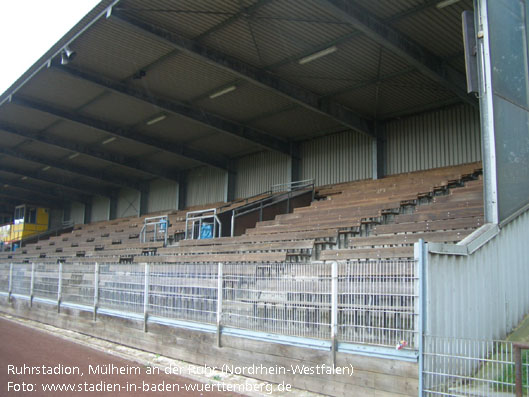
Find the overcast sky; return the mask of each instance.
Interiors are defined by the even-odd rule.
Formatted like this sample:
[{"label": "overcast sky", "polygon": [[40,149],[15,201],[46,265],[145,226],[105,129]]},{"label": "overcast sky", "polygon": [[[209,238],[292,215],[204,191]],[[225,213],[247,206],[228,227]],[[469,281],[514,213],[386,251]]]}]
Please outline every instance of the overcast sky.
[{"label": "overcast sky", "polygon": [[97,4],[100,0],[0,0],[0,92],[4,92],[36,61],[49,49],[73,26]]}]

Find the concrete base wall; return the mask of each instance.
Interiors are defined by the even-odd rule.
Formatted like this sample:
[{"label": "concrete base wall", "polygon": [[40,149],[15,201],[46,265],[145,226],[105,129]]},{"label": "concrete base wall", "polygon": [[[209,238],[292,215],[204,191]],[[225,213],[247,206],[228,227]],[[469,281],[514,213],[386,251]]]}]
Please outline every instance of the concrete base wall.
[{"label": "concrete base wall", "polygon": [[1,296],[0,301],[0,311],[10,314],[82,333],[128,346],[163,355],[199,365],[206,365],[219,368],[226,364],[241,367],[262,366],[269,367],[286,367],[287,373],[280,375],[259,373],[251,377],[274,383],[288,383],[297,388],[333,396],[418,396],[418,367],[416,363],[341,353],[336,353],[336,367],[354,367],[354,372],[352,376],[340,374],[318,374],[295,375],[288,372],[291,366],[304,366],[314,368],[321,364],[332,365],[330,352],[222,335],[222,348],[216,347],[216,334],[170,326],[148,323],[148,332],[143,332],[143,322],[129,319],[99,314],[95,323],[91,312],[65,307],[58,314],[56,306],[35,301],[31,308],[28,300],[13,297],[9,303],[6,296]]}]

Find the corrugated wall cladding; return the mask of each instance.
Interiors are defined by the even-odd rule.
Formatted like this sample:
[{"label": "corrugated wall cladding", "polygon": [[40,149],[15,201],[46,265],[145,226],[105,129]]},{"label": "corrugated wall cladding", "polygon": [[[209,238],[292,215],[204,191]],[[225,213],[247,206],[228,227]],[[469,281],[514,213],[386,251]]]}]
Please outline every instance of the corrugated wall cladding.
[{"label": "corrugated wall cladding", "polygon": [[148,201],[148,207],[147,209],[148,213],[156,212],[164,210],[171,210],[177,208],[178,200],[178,183],[164,180],[155,180],[150,183]]},{"label": "corrugated wall cladding", "polygon": [[237,162],[236,167],[235,198],[243,198],[258,194],[269,190],[272,185],[284,183],[288,182],[288,164],[289,160],[288,156],[274,152],[261,152],[240,158]]},{"label": "corrugated wall cladding", "polygon": [[200,167],[192,170],[187,174],[186,206],[192,206],[219,202],[224,200],[224,186],[226,175],[225,171],[209,167]]},{"label": "corrugated wall cladding", "polygon": [[138,216],[140,212],[140,192],[132,189],[122,188],[119,193],[117,204],[117,213],[116,217],[119,218],[133,216]]},{"label": "corrugated wall cladding", "polygon": [[62,226],[63,218],[63,209],[52,209],[54,208],[50,209],[49,222],[49,228],[52,229],[58,228]]},{"label": "corrugated wall cladding", "polygon": [[315,139],[302,143],[301,148],[301,179],[315,179],[316,186],[366,179],[372,178],[372,140],[368,137],[359,133],[350,131]]},{"label": "corrugated wall cladding", "polygon": [[427,332],[432,335],[479,339],[502,339],[515,328],[529,311],[529,295],[527,287],[529,286],[529,245],[526,240],[529,233],[529,210],[502,228],[499,234],[471,255],[465,256],[429,254],[426,273],[427,277]]},{"label": "corrugated wall cladding", "polygon": [[462,105],[437,111],[409,117],[389,122],[386,127],[387,133],[387,152],[388,174],[394,174],[480,161],[481,157],[480,125],[479,112],[468,105]]},{"label": "corrugated wall cladding", "polygon": [[108,220],[109,216],[110,200],[107,198],[98,196],[94,196],[92,200],[91,222],[95,222],[99,221]]},{"label": "corrugated wall cladding", "polygon": [[84,224],[85,218],[84,220],[85,210],[85,205],[81,203],[77,202],[72,202],[71,207],[70,218],[73,222],[75,224]]}]

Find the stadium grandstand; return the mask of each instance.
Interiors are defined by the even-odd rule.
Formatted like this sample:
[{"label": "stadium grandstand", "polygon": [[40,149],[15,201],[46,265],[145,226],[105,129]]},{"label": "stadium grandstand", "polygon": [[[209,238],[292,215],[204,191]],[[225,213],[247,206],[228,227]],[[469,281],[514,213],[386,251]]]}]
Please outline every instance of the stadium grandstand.
[{"label": "stadium grandstand", "polygon": [[[481,363],[463,367],[438,357],[461,356],[460,340],[504,340],[529,312],[529,247],[527,243],[529,190],[529,6],[527,0],[223,0],[103,0],[0,97],[0,238],[0,310],[196,363],[219,366],[225,363],[289,365],[300,362],[355,366],[355,377],[292,375],[293,386],[326,395],[493,395],[502,379],[487,379]],[[476,360],[493,360],[488,351],[473,350]],[[284,378],[257,373],[257,378],[279,384]]]}]

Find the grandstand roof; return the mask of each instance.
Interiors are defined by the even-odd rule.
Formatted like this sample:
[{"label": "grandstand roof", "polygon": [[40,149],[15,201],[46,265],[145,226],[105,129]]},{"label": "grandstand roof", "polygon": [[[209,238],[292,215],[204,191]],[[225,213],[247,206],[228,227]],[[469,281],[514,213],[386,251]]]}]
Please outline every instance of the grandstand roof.
[{"label": "grandstand roof", "polygon": [[[290,154],[293,143],[313,137],[345,130],[354,130],[376,137],[376,122],[459,102],[478,103],[466,95],[461,27],[461,11],[473,8],[471,0],[463,0],[439,9],[439,0],[372,1],[368,0],[182,0],[176,1],[104,0],[52,48],[0,98],[0,182],[10,197],[0,196],[0,207],[13,206],[13,199],[49,203],[50,197],[87,202],[92,194],[112,195],[119,186],[141,190],[144,183],[155,178],[179,181],[182,171],[201,165],[229,169],[231,160],[264,149]],[[61,53],[66,46],[76,54],[65,64],[61,64]]]}]

